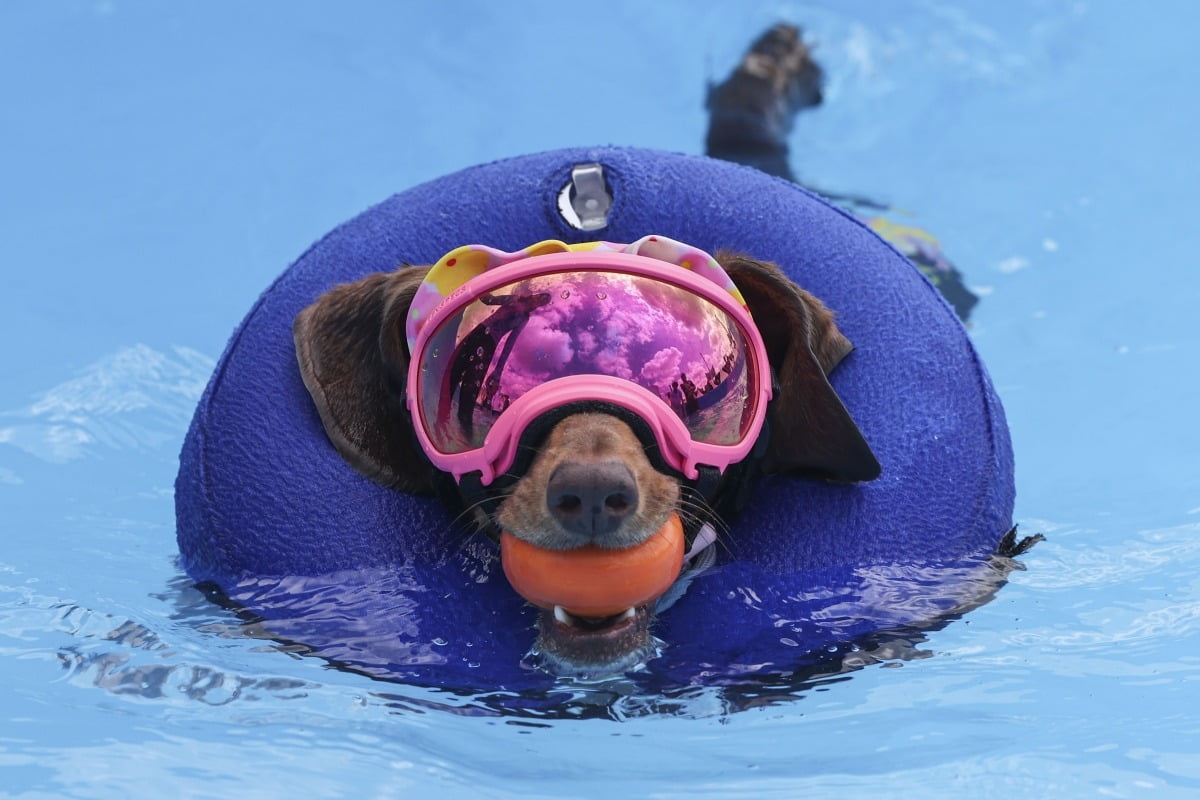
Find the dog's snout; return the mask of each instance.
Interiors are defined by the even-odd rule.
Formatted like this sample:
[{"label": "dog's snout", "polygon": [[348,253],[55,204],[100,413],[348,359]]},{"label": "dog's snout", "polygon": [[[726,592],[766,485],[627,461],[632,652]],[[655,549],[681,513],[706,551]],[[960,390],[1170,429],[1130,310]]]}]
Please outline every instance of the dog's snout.
[{"label": "dog's snout", "polygon": [[618,462],[603,462],[589,464],[567,463],[557,467],[548,480],[546,498],[548,510],[564,529],[576,534],[593,538],[602,537],[615,531],[624,520],[636,512],[639,498],[635,478],[626,465]]},{"label": "dog's snout", "polygon": [[627,423],[613,415],[599,412],[571,413],[553,426],[525,474],[519,479],[496,513],[496,522],[504,530],[536,546],[554,550],[568,550],[589,544],[616,549],[640,544],[660,529],[680,501],[678,481],[654,469],[638,436]]}]

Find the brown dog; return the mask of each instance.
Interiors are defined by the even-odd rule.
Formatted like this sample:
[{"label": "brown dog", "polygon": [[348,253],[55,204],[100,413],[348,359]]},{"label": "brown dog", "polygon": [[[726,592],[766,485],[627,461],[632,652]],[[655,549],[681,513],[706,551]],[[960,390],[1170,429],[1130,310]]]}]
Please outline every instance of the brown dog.
[{"label": "brown dog", "polygon": [[[300,370],[331,441],[351,466],[378,483],[406,492],[432,494],[440,477],[419,446],[403,397],[409,359],[404,330],[409,304],[426,269],[406,267],[333,288],[296,317],[294,332]],[[492,512],[470,507],[482,529],[502,529],[541,547],[566,550],[589,544],[618,548],[637,544],[659,530],[672,512],[696,524],[715,514],[707,505],[687,500],[678,475],[656,467],[647,456],[646,445],[630,425],[607,413],[572,413],[556,423],[538,444],[526,470],[503,477],[506,489]],[[794,284],[775,265],[721,252],[716,257],[739,288],[764,339],[777,390],[768,413],[769,437],[755,466],[766,472],[786,472],[838,482],[868,481],[878,476],[880,465],[825,376],[853,349],[821,302]],[[644,659],[650,646],[651,607],[645,605],[605,619],[580,619],[558,609],[541,615],[539,649],[557,669],[574,672],[621,671]],[[723,480],[744,480],[748,470],[729,470]]]}]

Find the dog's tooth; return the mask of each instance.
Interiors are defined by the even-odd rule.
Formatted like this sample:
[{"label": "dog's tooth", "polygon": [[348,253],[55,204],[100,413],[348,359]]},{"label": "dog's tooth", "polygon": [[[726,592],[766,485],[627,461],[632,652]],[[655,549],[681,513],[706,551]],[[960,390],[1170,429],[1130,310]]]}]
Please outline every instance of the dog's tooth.
[{"label": "dog's tooth", "polygon": [[633,619],[636,615],[636,611],[634,607],[630,607],[624,612],[622,614],[620,618],[622,620]]},{"label": "dog's tooth", "polygon": [[555,605],[553,611],[555,620],[565,625],[570,625],[573,624],[569,615],[561,605]]}]

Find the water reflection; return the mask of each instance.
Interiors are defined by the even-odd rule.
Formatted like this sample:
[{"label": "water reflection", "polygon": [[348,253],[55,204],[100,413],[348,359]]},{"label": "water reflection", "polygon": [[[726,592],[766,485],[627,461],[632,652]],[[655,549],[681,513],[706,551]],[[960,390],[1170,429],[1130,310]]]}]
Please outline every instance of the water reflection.
[{"label": "water reflection", "polygon": [[[2,630],[11,641],[24,641],[25,647],[5,647],[5,653],[28,655],[42,651],[41,640],[68,637],[68,642],[50,650],[69,681],[86,683],[114,694],[148,700],[188,700],[216,707],[239,701],[302,698],[315,684],[302,680],[273,676],[251,676],[193,661],[159,632],[135,620],[125,619],[70,602],[28,594],[20,605],[22,614],[6,613]],[[244,640],[247,633],[243,625],[212,606],[203,594],[195,590],[184,576],[178,576],[158,598],[174,605],[173,621],[183,623],[186,628],[226,638]]]}]

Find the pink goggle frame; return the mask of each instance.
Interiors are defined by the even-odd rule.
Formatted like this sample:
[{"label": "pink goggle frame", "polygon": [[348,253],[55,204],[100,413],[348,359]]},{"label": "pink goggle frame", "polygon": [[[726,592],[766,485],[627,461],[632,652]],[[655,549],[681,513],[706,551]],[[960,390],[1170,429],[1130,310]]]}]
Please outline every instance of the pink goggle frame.
[{"label": "pink goggle frame", "polygon": [[[666,463],[690,480],[698,478],[697,464],[722,470],[748,456],[761,430],[771,395],[770,369],[761,335],[727,275],[709,256],[702,273],[680,264],[632,252],[593,250],[538,254],[490,266],[451,290],[416,324],[410,321],[410,362],[406,398],[419,442],[434,465],[458,479],[477,470],[485,486],[513,465],[522,434],[533,420],[562,406],[583,401],[614,405],[633,413],[647,424]],[[444,290],[455,283],[431,269],[430,278]]]}]

